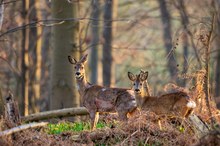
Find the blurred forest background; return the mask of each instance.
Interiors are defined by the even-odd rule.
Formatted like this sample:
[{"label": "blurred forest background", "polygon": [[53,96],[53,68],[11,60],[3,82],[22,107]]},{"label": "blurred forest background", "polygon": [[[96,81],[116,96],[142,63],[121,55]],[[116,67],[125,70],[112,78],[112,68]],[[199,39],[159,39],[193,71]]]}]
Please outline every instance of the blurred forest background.
[{"label": "blurred forest background", "polygon": [[148,81],[154,96],[163,93],[164,86],[169,83],[173,83],[190,90],[195,86],[194,75],[199,70],[204,69],[208,69],[209,89],[212,99],[220,100],[220,5],[220,0],[108,0],[0,0],[0,89],[2,96],[6,96],[10,90],[19,102],[19,108],[23,115],[49,110],[80,106],[80,99],[76,87],[74,76],[74,68],[68,61],[67,56],[70,55],[78,60],[83,54],[88,53],[89,57],[86,73],[88,79],[91,83],[114,87],[122,87],[131,88],[127,74],[128,70],[137,74],[141,69],[149,71]]}]

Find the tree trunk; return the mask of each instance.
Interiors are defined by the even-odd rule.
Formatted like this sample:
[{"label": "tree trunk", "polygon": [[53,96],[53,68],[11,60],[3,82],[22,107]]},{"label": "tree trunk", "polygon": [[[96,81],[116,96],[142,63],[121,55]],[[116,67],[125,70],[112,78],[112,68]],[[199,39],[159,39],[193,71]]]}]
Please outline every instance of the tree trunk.
[{"label": "tree trunk", "polygon": [[[217,53],[217,61],[215,69],[216,73],[215,71],[215,97],[219,97],[220,95],[220,89],[219,91],[220,87],[220,46],[219,48],[220,44],[220,7],[219,9],[220,5],[220,1],[216,1],[216,3],[215,4],[217,9],[216,24],[217,22],[216,27],[217,30],[216,31],[217,35],[216,40],[216,46],[218,50]],[[220,106],[218,107],[219,109],[220,107]]]},{"label": "tree trunk", "polygon": [[[177,7],[178,7],[181,18],[181,22],[183,26],[184,30],[183,37],[182,36],[183,40],[182,38],[183,42],[183,61],[184,59],[183,68],[182,74],[186,74],[188,69],[188,64],[187,60],[188,56],[188,47],[189,43],[188,40],[189,31],[187,27],[189,23],[188,15],[187,14],[185,5],[183,0],[178,0],[180,1],[176,1],[178,2]],[[181,85],[183,88],[186,84],[186,79],[183,79],[182,83],[181,81]]]},{"label": "tree trunk", "polygon": [[98,56],[99,34],[99,21],[98,21],[100,14],[100,0],[93,0],[92,3],[92,11],[91,18],[95,19],[93,21],[92,19],[91,35],[92,33],[91,47],[91,51],[89,65],[91,70],[90,79],[91,83],[96,84],[97,84],[98,68]]},{"label": "tree trunk", "polygon": [[81,115],[79,116],[87,115],[89,114],[86,108],[84,107],[79,107],[75,108],[68,108],[56,110],[49,111],[37,113],[36,114],[32,114],[22,118],[23,123],[24,122],[37,121],[49,119],[56,118],[61,118],[68,117],[77,116]]},{"label": "tree trunk", "polygon": [[168,61],[167,63],[167,67],[170,73],[171,78],[172,80],[176,80],[177,73],[176,62],[176,61],[174,57],[174,51],[176,51],[172,49],[172,40],[171,29],[170,14],[169,14],[165,0],[158,0],[160,7],[161,18],[163,26],[163,39],[166,50],[167,57]]},{"label": "tree trunk", "polygon": [[[64,21],[65,22],[55,25],[52,28],[52,58],[51,75],[50,107],[51,110],[71,107],[75,107],[79,106],[79,98],[76,98],[76,85],[73,71],[74,71],[73,65],[68,62],[67,56],[70,55],[74,57],[74,58],[78,58],[77,47],[77,31],[78,27],[77,22]],[[72,4],[67,1],[53,0],[52,3],[52,15],[53,19],[57,19],[76,18],[76,9],[77,3],[73,2]]]},{"label": "tree trunk", "polygon": [[1,33],[2,23],[3,25],[4,12],[4,7],[3,0],[1,0],[0,3],[0,31]]},{"label": "tree trunk", "polygon": [[[22,32],[22,68],[22,102],[23,102],[21,106],[21,114],[26,116],[27,114],[28,116],[29,107],[28,109],[29,101],[29,93],[28,95],[29,89],[29,60],[28,56],[29,38],[29,29],[23,29]],[[27,13],[29,8],[29,0],[24,0],[22,4],[23,9],[22,11],[23,25],[28,24],[28,17]]]},{"label": "tree trunk", "polygon": [[[43,27],[42,38],[42,51],[41,49],[42,61],[41,77],[41,81],[43,81],[41,88],[41,93],[44,93],[44,95],[42,95],[43,99],[41,99],[40,106],[40,111],[44,111],[49,110],[49,94],[47,91],[50,85],[50,83],[48,83],[49,78],[50,70],[48,70],[48,65],[50,61],[51,57],[49,54],[49,52],[51,52],[50,40],[51,34],[51,27]],[[44,6],[42,12],[42,19],[51,19],[50,13],[47,9],[47,7],[51,7],[51,3],[49,1],[41,0],[40,0],[42,5]],[[50,17],[48,17],[49,15]]]},{"label": "tree trunk", "polygon": [[[40,107],[39,103],[41,90],[41,83],[40,85],[41,77],[41,64],[42,58],[41,54],[42,46],[42,27],[40,26],[41,27],[36,27],[36,33],[35,40],[36,44],[35,49],[34,55],[35,53],[35,63],[34,76],[33,89],[32,104],[33,112],[35,112],[35,113],[40,111]],[[41,20],[42,19],[41,12],[40,2],[39,0],[35,0],[34,6],[35,8],[35,12],[37,20]]]},{"label": "tree trunk", "polygon": [[0,88],[0,115],[4,115],[4,101],[1,89],[1,86]]},{"label": "tree trunk", "polygon": [[103,48],[103,56],[102,60],[103,62],[103,85],[109,87],[111,85],[111,81],[112,63],[112,29],[112,7],[113,3],[112,0],[106,0],[104,8],[104,24],[103,37],[104,41]]}]

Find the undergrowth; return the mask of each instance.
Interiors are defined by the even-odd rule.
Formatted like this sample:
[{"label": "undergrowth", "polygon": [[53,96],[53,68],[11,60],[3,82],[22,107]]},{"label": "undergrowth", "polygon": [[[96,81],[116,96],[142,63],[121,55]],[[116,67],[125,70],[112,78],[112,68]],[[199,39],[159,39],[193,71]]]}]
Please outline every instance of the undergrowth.
[{"label": "undergrowth", "polygon": [[[78,132],[92,129],[90,127],[90,123],[88,122],[73,122],[75,123],[69,122],[60,122],[62,123],[54,124],[48,124],[47,128],[46,129],[46,133],[51,134],[61,134],[63,132]],[[105,127],[109,127],[112,125],[110,124],[106,124],[105,122],[101,121],[97,123],[97,129],[100,129]]]}]

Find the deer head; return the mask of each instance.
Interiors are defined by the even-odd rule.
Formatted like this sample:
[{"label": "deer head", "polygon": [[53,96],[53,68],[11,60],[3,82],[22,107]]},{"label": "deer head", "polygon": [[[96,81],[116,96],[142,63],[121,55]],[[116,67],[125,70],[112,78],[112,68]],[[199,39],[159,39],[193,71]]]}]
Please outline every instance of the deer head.
[{"label": "deer head", "polygon": [[134,73],[128,72],[128,78],[132,81],[133,85],[133,89],[136,94],[141,94],[141,93],[143,90],[143,84],[146,79],[147,81],[148,73],[147,71],[143,71],[141,70],[140,74],[136,75],[132,74]]},{"label": "deer head", "polygon": [[77,62],[75,59],[70,56],[68,56],[68,59],[71,64],[75,65],[74,69],[75,67],[75,75],[76,79],[81,79],[85,76],[85,72],[84,65],[87,61],[87,58],[88,54],[86,54],[80,59],[81,60]]}]

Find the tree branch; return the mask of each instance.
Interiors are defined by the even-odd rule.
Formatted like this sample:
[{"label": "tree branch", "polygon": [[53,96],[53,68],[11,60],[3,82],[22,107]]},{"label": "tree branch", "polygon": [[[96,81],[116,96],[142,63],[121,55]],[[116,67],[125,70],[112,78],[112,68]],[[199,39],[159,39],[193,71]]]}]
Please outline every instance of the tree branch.
[{"label": "tree branch", "polygon": [[42,123],[31,123],[23,125],[18,126],[4,131],[2,132],[0,132],[0,136],[6,136],[17,132],[25,130],[30,128],[43,127],[47,125],[49,123],[45,122],[40,122]]},{"label": "tree branch", "polygon": [[57,110],[43,112],[39,113],[26,116],[22,118],[22,121],[28,122],[31,121],[36,121],[48,119],[52,118],[56,118],[67,117],[81,115],[86,115],[88,114],[88,110],[87,112],[86,108],[82,107],[79,107],[75,108],[69,108]]}]

